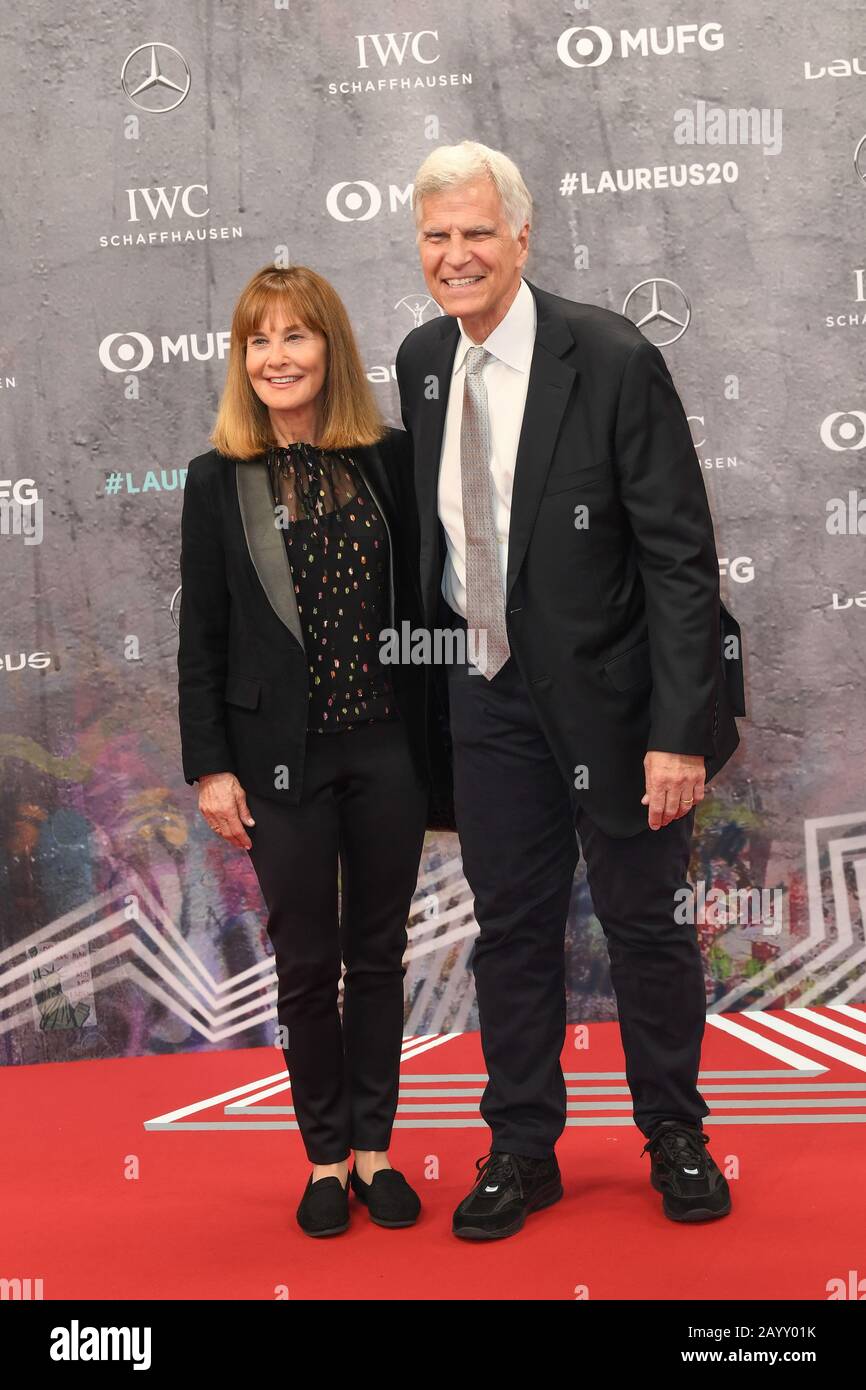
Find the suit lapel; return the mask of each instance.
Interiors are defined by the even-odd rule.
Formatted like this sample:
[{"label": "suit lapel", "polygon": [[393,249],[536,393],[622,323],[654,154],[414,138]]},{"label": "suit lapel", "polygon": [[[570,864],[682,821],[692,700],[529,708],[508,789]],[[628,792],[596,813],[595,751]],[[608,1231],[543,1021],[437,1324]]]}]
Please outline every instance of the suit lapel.
[{"label": "suit lapel", "polygon": [[373,499],[385,514],[383,519],[387,527],[395,516],[396,505],[390,479],[382,457],[380,445],[369,445],[357,450],[355,456],[355,464],[373,496]]},{"label": "suit lapel", "polygon": [[522,424],[516,456],[510,515],[506,593],[507,600],[526,554],[567,401],[579,374],[576,369],[562,362],[561,356],[574,346],[574,339],[565,320],[555,309],[545,293],[526,281],[535,298],[537,315],[536,334]]},{"label": "suit lapel", "polygon": [[[267,464],[264,460],[238,461],[235,466],[237,491],[246,543],[256,572],[274,611],[303,648],[304,640],[292,575],[282,531],[275,524],[275,506],[271,495]],[[389,520],[395,515],[395,506],[389,478],[377,446],[373,445],[359,451],[358,468],[383,516],[384,523],[391,539]]]},{"label": "suit lapel", "polygon": [[372,498],[373,502],[380,514],[387,534],[389,558],[389,583],[388,600],[389,624],[393,629],[395,620],[395,564],[396,527],[400,525],[400,519],[396,513],[396,503],[387,470],[378,445],[370,445],[358,450],[355,456],[355,465]]},{"label": "suit lapel", "polygon": [[438,510],[438,482],[445,422],[454,360],[460,333],[455,318],[444,317],[437,321],[442,325],[442,334],[432,350],[425,364],[425,381],[432,377],[438,382],[439,390],[437,399],[422,399],[416,416],[422,428],[414,435],[415,482],[420,536],[420,568],[421,592],[424,597],[426,621],[430,627],[435,626],[437,594],[441,580],[441,561]]},{"label": "suit lapel", "polygon": [[[561,357],[575,345],[567,323],[545,292],[526,281],[536,303],[536,334],[521,430],[516,455],[510,519],[506,592],[508,598],[526,553],[566,405],[579,373],[575,368],[562,362]],[[415,437],[416,492],[421,536],[420,569],[428,624],[434,620],[436,595],[441,578],[438,512],[438,478],[453,364],[459,337],[456,318],[441,318],[442,334],[431,354],[425,377],[434,376],[439,382],[439,398],[434,401],[423,400],[417,415],[424,427]]]},{"label": "suit lapel", "polygon": [[267,463],[263,460],[237,461],[235,466],[237,491],[246,543],[258,577],[274,611],[304,649],[304,641],[287,551],[281,529],[275,525],[275,509],[270,487]]}]

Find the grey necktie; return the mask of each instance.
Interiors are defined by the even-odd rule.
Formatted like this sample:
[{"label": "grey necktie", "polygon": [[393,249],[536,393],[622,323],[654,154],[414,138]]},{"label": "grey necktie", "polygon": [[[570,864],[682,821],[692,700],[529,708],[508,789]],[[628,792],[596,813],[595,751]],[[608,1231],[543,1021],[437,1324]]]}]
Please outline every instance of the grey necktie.
[{"label": "grey necktie", "polygon": [[[488,681],[494,677],[510,656],[505,617],[505,607],[493,510],[492,481],[489,467],[491,451],[487,393],[481,374],[483,364],[491,354],[483,346],[473,346],[468,350],[465,361],[465,380],[460,443],[463,516],[466,544],[466,583],[467,625],[478,633],[486,631],[486,664],[482,670]],[[479,670],[482,649],[479,644]]]}]

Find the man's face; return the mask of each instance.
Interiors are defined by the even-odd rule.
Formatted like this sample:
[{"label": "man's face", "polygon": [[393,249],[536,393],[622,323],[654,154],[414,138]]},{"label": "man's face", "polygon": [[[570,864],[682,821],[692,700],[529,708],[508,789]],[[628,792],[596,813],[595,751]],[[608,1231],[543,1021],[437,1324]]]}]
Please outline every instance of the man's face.
[{"label": "man's face", "polygon": [[498,192],[490,179],[483,178],[423,197],[419,243],[422,266],[429,291],[447,315],[461,318],[470,334],[478,339],[487,335],[503,316],[519,285],[520,271],[528,256],[529,226],[527,222],[515,240],[504,218]]}]

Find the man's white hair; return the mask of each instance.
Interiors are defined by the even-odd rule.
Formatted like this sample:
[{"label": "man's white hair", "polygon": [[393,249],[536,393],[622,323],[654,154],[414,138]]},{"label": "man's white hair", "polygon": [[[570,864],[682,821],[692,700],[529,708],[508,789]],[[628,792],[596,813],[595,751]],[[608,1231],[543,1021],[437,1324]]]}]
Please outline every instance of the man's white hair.
[{"label": "man's white hair", "polygon": [[492,181],[499,195],[505,219],[513,236],[517,236],[524,224],[532,221],[532,198],[516,164],[504,153],[477,142],[464,140],[460,144],[435,148],[421,165],[415,177],[412,204],[416,225],[419,230],[422,216],[422,200],[427,195],[486,177]]}]

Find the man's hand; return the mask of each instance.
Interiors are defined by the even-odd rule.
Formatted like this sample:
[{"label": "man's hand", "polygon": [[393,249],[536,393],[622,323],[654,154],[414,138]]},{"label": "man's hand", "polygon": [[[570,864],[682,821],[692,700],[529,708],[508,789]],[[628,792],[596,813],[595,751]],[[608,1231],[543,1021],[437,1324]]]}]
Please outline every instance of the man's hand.
[{"label": "man's hand", "polygon": [[685,815],[704,797],[705,761],[703,755],[686,755],[650,750],[644,757],[646,791],[640,803],[649,806],[648,820],[650,829],[656,830]]},{"label": "man's hand", "polygon": [[252,843],[241,822],[248,825],[255,824],[247,805],[245,791],[234,774],[226,772],[205,775],[198,779],[200,789],[199,798],[199,809],[212,830],[237,847],[249,850]]}]

